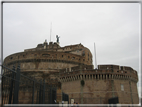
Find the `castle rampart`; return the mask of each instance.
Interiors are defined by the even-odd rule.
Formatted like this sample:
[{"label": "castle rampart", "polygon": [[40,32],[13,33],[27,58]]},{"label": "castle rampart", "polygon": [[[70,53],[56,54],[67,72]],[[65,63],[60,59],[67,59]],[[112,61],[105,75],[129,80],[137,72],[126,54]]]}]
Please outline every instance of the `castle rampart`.
[{"label": "castle rampart", "polygon": [[[108,103],[108,99],[114,97],[118,97],[119,99],[119,103],[124,104],[136,104],[139,102],[137,89],[136,84],[138,81],[138,77],[136,71],[131,68],[132,67],[127,67],[116,65],[98,65],[98,68],[100,69],[83,69],[88,67],[84,66],[86,65],[82,66],[82,70],[81,68],[80,70],[81,66],[73,67],[71,68],[71,72],[69,71],[64,71],[60,72],[60,82],[62,83],[62,87],[63,91],[70,95],[70,98],[73,98],[77,101],[75,102],[80,102],[85,104],[89,103],[93,104],[92,103],[96,104],[101,102],[100,101],[104,104],[104,103]],[[81,81],[83,80],[85,84],[82,88],[81,84]],[[81,101],[81,93],[83,93],[82,97],[83,95],[84,100]],[[100,99],[99,101],[95,101],[92,99]],[[127,68],[127,70],[125,69],[120,69],[123,68]],[[87,98],[91,99],[89,100],[85,99]],[[97,85],[92,85],[95,84]]]},{"label": "castle rampart", "polygon": [[[50,42],[49,45],[46,41],[42,44],[38,44],[36,48],[30,49],[25,49],[24,52],[17,53],[7,56],[4,61],[4,65],[10,68],[12,68],[14,64],[16,67],[19,63],[20,65],[21,73],[25,75],[32,76],[33,76],[37,79],[41,79],[41,78],[45,79],[45,83],[50,83],[54,86],[58,85],[55,83],[61,82],[61,90],[66,93],[68,94],[70,99],[72,98],[76,100],[74,101],[83,104],[108,104],[108,100],[109,98],[118,97],[119,99],[119,103],[124,104],[138,104],[139,102],[137,88],[138,77],[137,72],[132,68],[127,66],[111,65],[98,65],[98,69],[94,69],[94,67],[92,63],[92,55],[89,49],[85,47],[81,44],[65,46],[66,47],[60,47],[58,43],[56,43]],[[54,82],[54,84],[51,83]]]},{"label": "castle rampart", "polygon": [[60,73],[60,80],[64,82],[76,80],[78,79],[79,80],[85,79],[83,80],[90,79],[97,79],[95,80],[106,79],[104,80],[109,79],[117,79],[121,80],[119,79],[123,80],[121,79],[126,80],[130,80],[136,82],[138,81],[137,75],[136,74],[128,73],[130,74],[123,73],[119,73],[115,72],[117,73],[110,71],[106,70],[107,72],[102,72],[105,71],[105,70],[80,70],[82,71],[79,70],[77,71],[70,72]]}]

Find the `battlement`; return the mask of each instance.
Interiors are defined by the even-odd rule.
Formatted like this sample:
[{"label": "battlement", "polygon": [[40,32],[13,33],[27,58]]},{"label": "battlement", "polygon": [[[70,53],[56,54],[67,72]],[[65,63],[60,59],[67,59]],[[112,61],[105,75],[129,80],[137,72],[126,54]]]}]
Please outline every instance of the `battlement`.
[{"label": "battlement", "polygon": [[60,81],[63,82],[68,82],[73,81],[80,80],[84,79],[82,80],[91,80],[89,79],[93,80],[92,79],[100,80],[104,79],[102,80],[113,80],[111,79],[120,80],[130,80],[137,83],[138,82],[138,78],[137,75],[130,74],[120,73],[108,72],[104,72],[101,70],[82,70],[80,74],[80,71],[76,71],[63,73],[60,74]]},{"label": "battlement", "polygon": [[[98,65],[99,69],[93,69],[93,65],[82,65],[74,67],[73,67],[60,70],[60,75],[61,77],[65,77],[71,75],[76,75],[82,73],[80,74],[87,75],[94,74],[98,75],[96,74],[101,75],[110,75],[111,73],[111,76],[114,75],[117,77],[118,75],[119,80],[122,76],[124,79],[128,78],[126,79],[130,78],[129,79],[132,77],[135,81],[138,81],[138,77],[137,72],[130,67],[121,66],[117,65]],[[128,68],[126,69],[120,69],[122,68]]]},{"label": "battlement", "polygon": [[133,68],[126,66],[113,65],[98,65],[98,69],[111,69],[122,70],[126,70],[133,71]]}]

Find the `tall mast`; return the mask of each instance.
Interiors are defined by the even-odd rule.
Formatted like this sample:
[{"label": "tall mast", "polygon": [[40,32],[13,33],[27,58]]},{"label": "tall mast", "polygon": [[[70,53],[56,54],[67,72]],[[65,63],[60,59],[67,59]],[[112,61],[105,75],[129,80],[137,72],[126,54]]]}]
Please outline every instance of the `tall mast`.
[{"label": "tall mast", "polygon": [[96,51],[95,42],[94,45],[94,51],[95,57],[94,55],[95,63],[95,67],[97,70],[97,60],[96,55]]},{"label": "tall mast", "polygon": [[50,41],[51,43],[51,39],[52,27],[52,23],[51,21],[50,30]]}]

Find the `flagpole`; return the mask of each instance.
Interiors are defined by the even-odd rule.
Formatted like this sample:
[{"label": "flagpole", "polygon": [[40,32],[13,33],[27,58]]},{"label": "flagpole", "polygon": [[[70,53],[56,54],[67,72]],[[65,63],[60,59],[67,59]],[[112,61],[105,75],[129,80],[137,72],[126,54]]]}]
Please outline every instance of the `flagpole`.
[{"label": "flagpole", "polygon": [[52,27],[52,23],[51,21],[50,30],[50,41],[51,43],[51,39]]},{"label": "flagpole", "polygon": [[96,51],[95,42],[94,45],[94,51],[95,57],[94,55],[95,63],[95,69],[97,69],[97,60],[96,55]]}]

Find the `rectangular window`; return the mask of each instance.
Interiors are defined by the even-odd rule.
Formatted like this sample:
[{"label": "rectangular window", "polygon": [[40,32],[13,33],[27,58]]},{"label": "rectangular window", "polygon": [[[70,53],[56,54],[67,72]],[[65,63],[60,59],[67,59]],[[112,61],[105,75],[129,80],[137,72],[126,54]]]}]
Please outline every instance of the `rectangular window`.
[{"label": "rectangular window", "polygon": [[121,86],[121,91],[124,91],[124,87],[122,83]]}]

